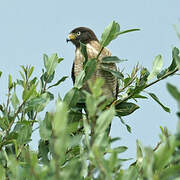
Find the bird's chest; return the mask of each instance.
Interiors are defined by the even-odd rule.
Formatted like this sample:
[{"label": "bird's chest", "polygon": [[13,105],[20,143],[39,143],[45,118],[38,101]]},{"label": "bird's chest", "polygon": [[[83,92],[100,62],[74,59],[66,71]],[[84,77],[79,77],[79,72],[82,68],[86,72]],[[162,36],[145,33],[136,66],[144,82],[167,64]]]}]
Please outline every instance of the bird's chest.
[{"label": "bird's chest", "polygon": [[[83,70],[83,66],[84,58],[81,52],[80,48],[77,48],[75,52],[74,69],[74,73],[75,77]],[[88,60],[90,60],[97,57],[99,53],[100,49],[100,45],[98,43],[94,42],[91,43],[93,44],[87,44],[86,47],[87,52],[88,56]],[[99,62],[97,63],[100,64],[102,57],[106,56],[110,56],[111,55],[109,51],[106,49],[105,48],[99,57],[97,61]],[[94,75],[98,73],[98,71],[96,71]],[[99,66],[98,64],[97,69],[98,69],[98,65]]]}]

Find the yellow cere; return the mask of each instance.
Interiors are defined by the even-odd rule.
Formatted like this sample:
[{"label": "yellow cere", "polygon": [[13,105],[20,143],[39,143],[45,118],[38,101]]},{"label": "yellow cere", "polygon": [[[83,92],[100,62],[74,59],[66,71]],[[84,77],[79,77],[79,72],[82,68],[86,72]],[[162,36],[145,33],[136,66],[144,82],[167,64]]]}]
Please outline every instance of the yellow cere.
[{"label": "yellow cere", "polygon": [[72,33],[70,34],[69,34],[68,38],[72,40],[76,38],[76,36]]}]

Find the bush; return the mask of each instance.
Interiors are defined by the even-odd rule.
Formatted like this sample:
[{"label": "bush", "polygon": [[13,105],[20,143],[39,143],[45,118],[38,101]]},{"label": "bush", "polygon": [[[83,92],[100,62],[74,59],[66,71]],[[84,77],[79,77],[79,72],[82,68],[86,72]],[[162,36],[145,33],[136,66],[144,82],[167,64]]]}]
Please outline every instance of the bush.
[{"label": "bush", "polygon": [[[126,151],[128,147],[122,146],[112,148],[111,144],[119,140],[119,138],[111,138],[108,134],[108,128],[115,116],[118,116],[122,123],[126,126],[128,131],[131,132],[131,127],[123,121],[123,116],[127,116],[140,108],[137,104],[133,103],[132,100],[138,101],[141,98],[146,100],[148,98],[141,93],[144,92],[159,104],[166,112],[170,112],[169,108],[163,105],[155,94],[143,90],[174,74],[180,69],[180,56],[178,48],[173,48],[172,53],[172,63],[168,68],[161,70],[162,66],[162,59],[161,55],[156,56],[153,63],[153,68],[150,73],[146,68],[136,65],[130,74],[126,75],[119,71],[114,71],[107,69],[106,64],[114,62],[117,63],[124,61],[115,56],[103,58],[101,65],[104,71],[108,71],[118,78],[120,86],[118,98],[110,105],[102,94],[103,79],[97,79],[93,85],[88,81],[96,67],[96,59],[89,61],[85,61],[84,69],[76,79],[74,87],[61,100],[60,95],[56,100],[56,109],[54,113],[44,111],[50,101],[54,100],[54,96],[51,92],[51,89],[59,85],[66,80],[67,76],[62,77],[58,82],[53,83],[56,67],[63,59],[54,54],[50,56],[44,55],[44,68],[40,77],[33,77],[34,66],[21,66],[21,78],[13,81],[11,75],[9,75],[8,85],[7,102],[0,105],[0,175],[1,179],[16,179],[20,180],[29,179],[68,179],[79,180],[83,179],[87,180],[94,179],[103,180],[108,179],[123,180],[146,179],[166,180],[180,178],[180,93],[176,87],[167,83],[167,88],[171,95],[177,100],[179,107],[179,111],[177,114],[179,121],[176,134],[170,134],[166,128],[161,128],[161,140],[154,149],[149,147],[143,147],[137,140],[137,160],[126,169],[122,169],[123,162],[130,159],[120,159],[120,153]],[[112,22],[105,30],[101,38],[102,49],[121,34],[139,30],[135,29],[120,31],[120,27],[118,23]],[[39,130],[40,136],[38,151],[33,151],[29,146],[32,135],[35,130]],[[85,81],[89,82],[90,92],[84,92],[81,88]],[[86,47],[81,43],[81,50],[86,60]],[[21,97],[15,92],[21,88],[22,92]],[[40,114],[45,117],[40,120],[36,117]],[[33,129],[34,124],[39,124],[38,128]]]}]

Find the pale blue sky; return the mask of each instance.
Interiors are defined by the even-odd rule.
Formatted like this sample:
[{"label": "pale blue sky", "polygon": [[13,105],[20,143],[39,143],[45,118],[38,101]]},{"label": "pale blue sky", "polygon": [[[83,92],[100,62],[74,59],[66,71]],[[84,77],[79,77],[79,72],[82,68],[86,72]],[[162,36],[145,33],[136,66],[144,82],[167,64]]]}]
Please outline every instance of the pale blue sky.
[{"label": "pale blue sky", "polygon": [[[6,97],[5,94],[7,90],[7,77],[10,72],[15,80],[19,76],[18,71],[21,65],[31,64],[35,66],[35,73],[38,77],[43,66],[42,53],[50,54],[56,52],[65,59],[59,66],[57,70],[56,80],[65,75],[70,76],[71,68],[74,56],[74,46],[66,43],[65,40],[69,32],[74,28],[80,26],[86,26],[93,29],[99,39],[104,29],[111,21],[115,20],[120,24],[122,29],[135,28],[140,28],[141,32],[135,32],[123,35],[114,41],[108,47],[111,51],[113,55],[119,56],[121,58],[127,58],[129,61],[119,65],[120,69],[125,68],[125,72],[130,72],[133,66],[138,62],[150,70],[152,65],[153,58],[158,54],[162,54],[165,68],[171,63],[171,51],[173,46],[180,47],[180,43],[177,38],[172,25],[179,23],[180,13],[179,14],[180,0],[135,0],[117,1],[113,0],[109,1],[94,0],[88,1],[83,0],[73,1],[68,0],[64,1],[56,0],[33,0],[29,1],[25,0],[0,0],[0,69],[4,73],[0,80],[1,84],[0,91],[0,102],[5,101]],[[129,134],[117,119],[113,120],[112,136],[118,136],[123,139],[117,145],[126,145],[130,148],[122,157],[135,157],[135,142],[137,138],[145,145],[150,145],[155,146],[159,139],[158,135],[160,132],[159,126],[167,126],[171,132],[175,132],[177,119],[175,114],[177,110],[176,104],[167,91],[165,83],[170,82],[178,86],[180,82],[179,76],[175,76],[161,82],[148,89],[148,91],[155,92],[159,98],[163,103],[171,108],[171,114],[164,112],[152,99],[139,101],[138,104],[141,108],[131,115],[123,119],[132,127],[132,134]],[[58,91],[53,92],[57,94],[59,92],[62,96],[73,86],[70,77],[64,84],[60,86]],[[37,147],[37,132],[33,137],[32,148]]]}]

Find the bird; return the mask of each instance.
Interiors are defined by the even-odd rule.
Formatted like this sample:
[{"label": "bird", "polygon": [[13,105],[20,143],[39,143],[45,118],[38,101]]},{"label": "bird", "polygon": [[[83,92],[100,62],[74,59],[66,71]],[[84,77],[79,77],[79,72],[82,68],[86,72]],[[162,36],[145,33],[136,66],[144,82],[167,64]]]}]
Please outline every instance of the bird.
[{"label": "bird", "polygon": [[[105,47],[103,49],[100,55],[98,56],[99,52],[102,48],[98,39],[94,32],[90,28],[86,27],[80,27],[73,29],[69,34],[67,39],[65,40],[68,42],[72,42],[75,47],[75,57],[73,63],[71,75],[73,83],[74,85],[76,78],[83,69],[84,56],[81,52],[81,48],[80,43],[81,43],[85,44],[88,57],[88,60],[90,60],[98,57],[97,62],[97,66],[95,71],[92,75],[90,80],[94,81],[98,78],[103,78],[104,80],[104,84],[102,87],[102,95],[106,96],[108,98],[113,100],[117,99],[119,86],[118,85],[118,81],[116,77],[111,74],[111,73],[106,71],[101,68],[102,60],[102,58],[107,57],[112,55],[110,51],[110,50]],[[109,63],[105,65],[107,66],[106,67],[111,70],[117,71],[117,67],[115,63]],[[88,85],[87,82],[83,88],[83,89],[88,90]]]}]

